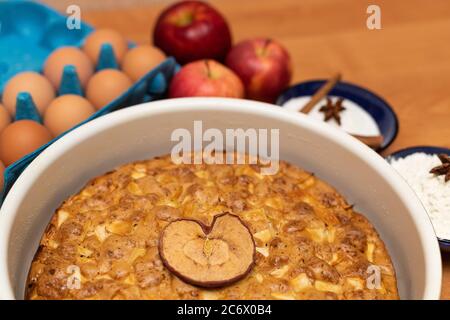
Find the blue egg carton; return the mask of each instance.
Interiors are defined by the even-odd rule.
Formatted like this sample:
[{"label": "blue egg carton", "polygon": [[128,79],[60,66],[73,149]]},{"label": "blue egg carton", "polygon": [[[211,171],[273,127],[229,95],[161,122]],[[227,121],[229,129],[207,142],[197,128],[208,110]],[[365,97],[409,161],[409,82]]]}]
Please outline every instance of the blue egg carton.
[{"label": "blue egg carton", "polygon": [[80,29],[69,29],[67,26],[67,18],[56,11],[46,6],[34,2],[26,1],[0,1],[0,92],[3,92],[3,88],[8,79],[20,72],[25,71],[33,71],[40,72],[44,61],[51,52],[57,48],[65,45],[72,46],[80,46],[87,34],[93,31],[92,27],[85,23],[81,23]]},{"label": "blue egg carton", "polygon": [[[81,28],[72,30],[67,27],[67,17],[48,7],[31,1],[0,1],[0,94],[6,82],[15,74],[25,71],[41,72],[44,62],[50,53],[61,46],[81,46],[86,36],[95,29],[85,23],[81,22]],[[35,158],[52,143],[79,126],[103,115],[128,106],[159,99],[165,97],[169,82],[179,67],[173,58],[168,58],[132,85],[127,91],[110,103],[99,110],[86,120],[7,167],[4,172],[4,187],[1,194],[0,199],[2,201],[18,177]],[[83,91],[78,78],[76,70],[71,64],[64,68],[61,84],[57,91],[58,95],[69,94],[83,95]],[[28,119],[43,122],[29,94],[24,92],[18,94],[16,105],[16,120]],[[98,63],[96,67],[96,71],[108,68],[119,68],[112,47],[108,44],[104,44],[101,49]],[[130,47],[134,46],[131,42]]]}]

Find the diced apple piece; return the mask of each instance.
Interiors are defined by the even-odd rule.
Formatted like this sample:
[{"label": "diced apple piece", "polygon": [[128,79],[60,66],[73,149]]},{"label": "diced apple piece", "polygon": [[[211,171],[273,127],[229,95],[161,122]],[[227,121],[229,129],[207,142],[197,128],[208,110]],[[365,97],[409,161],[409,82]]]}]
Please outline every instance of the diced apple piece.
[{"label": "diced apple piece", "polygon": [[272,238],[272,234],[270,230],[269,229],[265,229],[263,230],[258,232],[253,235],[254,238],[258,239],[264,243],[268,243]]},{"label": "diced apple piece", "polygon": [[300,292],[310,288],[312,288],[312,282],[305,273],[301,273],[296,277],[291,280],[290,283],[294,289],[295,292]]},{"label": "diced apple piece", "polygon": [[137,179],[138,179],[142,178],[146,176],[146,173],[144,172],[134,171],[131,173],[131,177],[136,180]]},{"label": "diced apple piece", "polygon": [[93,251],[89,249],[82,246],[78,246],[77,249],[77,253],[81,256],[88,258],[92,255]]},{"label": "diced apple piece", "polygon": [[327,234],[325,229],[323,228],[306,228],[305,230],[307,231],[312,240],[318,243],[323,243],[327,238]]},{"label": "diced apple piece", "polygon": [[129,263],[131,264],[135,263],[133,262],[140,257],[144,256],[146,252],[146,249],[142,248],[133,248],[133,249],[130,254],[128,260]]},{"label": "diced apple piece", "polygon": [[267,247],[256,247],[256,252],[260,253],[262,255],[267,258],[269,255],[269,248]]},{"label": "diced apple piece", "polygon": [[69,218],[70,214],[70,213],[64,210],[58,210],[57,226],[58,228]]},{"label": "diced apple piece", "polygon": [[108,234],[106,230],[106,226],[103,224],[99,225],[95,228],[95,234],[99,241],[102,242],[108,237]]},{"label": "diced apple piece", "polygon": [[134,285],[136,284],[136,280],[134,275],[132,274],[128,275],[124,280],[124,283],[128,285]]},{"label": "diced apple piece", "polygon": [[138,172],[145,173],[146,173],[147,169],[146,171],[146,166],[143,164],[135,164],[134,166],[134,170]]},{"label": "diced apple piece", "polygon": [[352,287],[356,290],[363,290],[364,288],[364,280],[359,278],[353,277],[351,277],[346,279],[346,283]]},{"label": "diced apple piece", "polygon": [[106,226],[106,230],[112,233],[120,235],[124,235],[130,232],[132,227],[131,222],[119,220],[118,221],[114,221],[110,223]]},{"label": "diced apple piece", "polygon": [[127,187],[127,189],[131,194],[136,195],[144,195],[144,193],[137,183],[134,182],[130,182]]},{"label": "diced apple piece", "polygon": [[338,294],[342,292],[342,287],[339,285],[334,284],[329,282],[324,281],[316,280],[314,284],[315,288],[320,291],[328,292],[332,292]]},{"label": "diced apple piece", "polygon": [[295,298],[292,294],[282,293],[271,293],[271,296],[276,299],[281,300],[295,300]]},{"label": "diced apple piece", "polygon": [[203,170],[199,170],[194,173],[198,178],[204,179],[208,179],[209,177],[209,173],[207,171]]},{"label": "diced apple piece", "polygon": [[282,267],[274,270],[269,274],[277,278],[281,278],[288,272],[289,268],[289,266],[287,265],[285,265]]},{"label": "diced apple piece", "polygon": [[257,273],[255,276],[255,277],[258,282],[258,283],[262,283],[264,279],[264,278],[261,274]]},{"label": "diced apple piece", "polygon": [[374,260],[374,258],[375,244],[370,242],[367,244],[366,255],[366,256],[369,262],[373,262]]},{"label": "diced apple piece", "polygon": [[280,198],[276,197],[269,197],[269,198],[265,200],[264,204],[274,209],[279,210],[283,209],[283,202]]},{"label": "diced apple piece", "polygon": [[204,300],[217,300],[221,297],[219,295],[216,291],[212,291],[208,290],[206,291],[202,291],[200,294],[201,299]]}]

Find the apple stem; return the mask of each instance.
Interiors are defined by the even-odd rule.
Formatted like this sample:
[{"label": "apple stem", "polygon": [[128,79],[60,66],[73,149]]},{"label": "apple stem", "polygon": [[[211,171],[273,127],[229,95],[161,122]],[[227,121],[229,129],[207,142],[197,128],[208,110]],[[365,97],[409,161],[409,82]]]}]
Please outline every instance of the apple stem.
[{"label": "apple stem", "polygon": [[268,38],[266,38],[263,46],[263,50],[262,51],[264,55],[265,53],[267,49],[267,48],[272,41],[272,39]]},{"label": "apple stem", "polygon": [[208,79],[209,78],[211,78],[211,72],[209,64],[209,61],[205,59],[206,60],[204,60],[207,72]]}]

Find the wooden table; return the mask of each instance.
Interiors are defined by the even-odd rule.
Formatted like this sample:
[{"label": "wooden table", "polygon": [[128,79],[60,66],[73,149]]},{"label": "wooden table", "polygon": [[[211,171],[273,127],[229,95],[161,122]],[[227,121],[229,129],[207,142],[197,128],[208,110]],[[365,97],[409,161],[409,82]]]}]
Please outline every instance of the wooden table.
[{"label": "wooden table", "polygon": [[[450,4],[447,0],[435,0],[431,2],[423,0],[381,1],[347,0],[344,6],[341,0],[245,0],[218,0],[212,2],[229,20],[235,40],[259,36],[271,37],[280,41],[288,48],[294,61],[294,83],[313,78],[325,78],[337,71],[343,72],[344,79],[369,88],[380,94],[393,106],[400,119],[400,132],[397,139],[386,152],[391,152],[404,147],[419,145],[433,145],[450,147]],[[82,18],[96,27],[109,27],[117,30],[138,43],[147,43],[151,41],[151,31],[157,16],[165,4],[159,3],[148,6],[136,6],[95,10],[82,7]],[[367,5],[377,3],[381,8],[382,30],[370,30],[366,27]],[[450,254],[443,255],[444,272],[442,294],[442,299],[450,299]]]}]

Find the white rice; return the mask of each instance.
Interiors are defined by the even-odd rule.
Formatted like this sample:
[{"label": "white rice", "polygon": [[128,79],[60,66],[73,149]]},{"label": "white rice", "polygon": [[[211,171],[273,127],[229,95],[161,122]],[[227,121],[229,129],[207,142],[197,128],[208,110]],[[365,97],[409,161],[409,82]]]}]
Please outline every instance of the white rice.
[{"label": "white rice", "polygon": [[415,153],[404,158],[390,161],[391,165],[399,172],[416,193],[426,209],[430,217],[437,236],[441,239],[450,239],[450,181],[445,182],[445,176],[436,176],[428,172],[432,169],[442,163],[436,155],[428,155],[424,153]]}]

